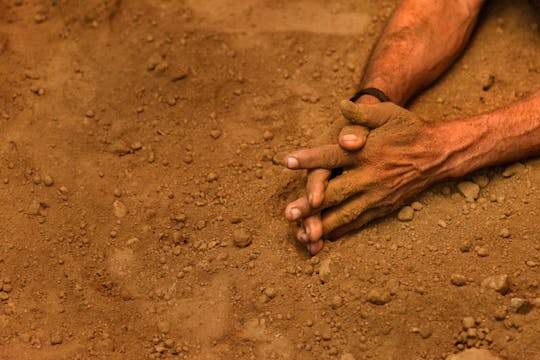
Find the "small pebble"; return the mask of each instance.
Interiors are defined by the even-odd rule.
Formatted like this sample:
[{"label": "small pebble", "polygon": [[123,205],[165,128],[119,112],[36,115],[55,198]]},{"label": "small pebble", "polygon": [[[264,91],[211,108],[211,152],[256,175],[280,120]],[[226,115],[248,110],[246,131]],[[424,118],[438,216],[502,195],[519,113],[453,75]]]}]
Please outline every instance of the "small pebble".
[{"label": "small pebble", "polygon": [[497,321],[501,321],[505,319],[507,315],[507,311],[505,307],[499,307],[494,313],[494,317]]},{"label": "small pebble", "polygon": [[43,178],[43,183],[44,181],[45,186],[49,187],[53,185],[54,183],[54,181],[51,176],[47,175],[46,174]]},{"label": "small pebble", "polygon": [[464,329],[467,330],[476,326],[476,322],[474,318],[469,316],[462,319],[462,324]]},{"label": "small pebble", "polygon": [[397,216],[398,220],[403,221],[410,221],[413,219],[414,215],[414,209],[410,206],[405,206],[398,212]]},{"label": "small pebble", "polygon": [[46,15],[39,13],[34,16],[34,21],[38,24],[40,24],[46,21],[47,19]]},{"label": "small pebble", "polygon": [[488,185],[490,180],[488,176],[480,174],[472,177],[473,182],[479,186],[480,188],[484,188]]},{"label": "small pebble", "polygon": [[440,219],[441,220],[438,220],[437,224],[442,228],[447,228],[447,224],[444,220]]},{"label": "small pebble", "polygon": [[510,301],[509,309],[513,312],[519,314],[526,314],[532,310],[533,306],[530,301],[527,300],[522,298],[511,298]]},{"label": "small pebble", "polygon": [[375,305],[383,305],[387,303],[391,300],[391,296],[389,292],[383,289],[373,289],[368,293],[367,297],[367,301]]},{"label": "small pebble", "polygon": [[277,293],[276,289],[272,287],[271,287],[264,289],[264,294],[270,299],[272,299],[276,297]]},{"label": "small pebble", "polygon": [[215,130],[211,130],[210,135],[212,138],[217,139],[222,135],[222,131],[218,129],[213,129]]},{"label": "small pebble", "polygon": [[157,327],[160,333],[166,334],[169,333],[170,329],[170,323],[166,320],[165,320],[158,321],[157,326]]},{"label": "small pebble", "polygon": [[522,164],[518,162],[509,166],[503,171],[502,176],[506,178],[512,177],[513,176],[524,170],[525,166]]},{"label": "small pebble", "polygon": [[233,231],[233,242],[235,246],[240,248],[244,248],[248,246],[252,243],[252,236],[250,232],[247,228],[243,227],[239,227]]},{"label": "small pebble", "polygon": [[507,228],[503,228],[499,233],[499,236],[503,238],[509,238],[511,236],[510,232]]},{"label": "small pebble", "polygon": [[451,283],[456,286],[460,287],[465,285],[466,284],[466,280],[465,276],[458,274],[452,274],[451,277]]},{"label": "small pebble", "polygon": [[472,248],[472,242],[469,240],[465,240],[460,246],[460,251],[464,253],[469,252]]},{"label": "small pebble", "polygon": [[419,211],[423,208],[423,204],[417,201],[416,201],[412,203],[411,206],[415,211]]},{"label": "small pebble", "polygon": [[338,295],[334,296],[331,302],[331,308],[335,310],[336,309],[340,308],[343,304],[343,298]]},{"label": "small pebble", "polygon": [[273,133],[267,130],[263,133],[263,138],[265,141],[269,141],[273,139],[274,136]]},{"label": "small pebble", "polygon": [[117,200],[116,199],[113,203],[113,212],[116,217],[121,218],[125,217],[126,216],[128,212],[127,208],[121,201]]},{"label": "small pebble", "polygon": [[510,287],[508,276],[509,275],[503,274],[499,275],[496,275],[490,276],[486,278],[482,281],[482,285],[483,287],[492,289],[498,292],[503,295],[505,295],[508,291]]},{"label": "small pebble", "polygon": [[465,197],[467,201],[472,202],[478,198],[480,190],[480,186],[472,182],[468,181],[464,181],[457,184],[457,187],[460,193]]},{"label": "small pebble", "polygon": [[477,246],[479,247],[475,247],[475,249],[477,256],[482,257],[487,257],[489,255],[489,251],[485,247]]},{"label": "small pebble", "polygon": [[63,340],[63,338],[61,334],[57,333],[53,333],[51,336],[50,340],[50,344],[53,345],[58,345],[62,344]]},{"label": "small pebble", "polygon": [[321,282],[326,283],[330,281],[331,275],[330,262],[330,258],[327,258],[321,262],[319,269],[319,273],[318,274],[321,281]]}]

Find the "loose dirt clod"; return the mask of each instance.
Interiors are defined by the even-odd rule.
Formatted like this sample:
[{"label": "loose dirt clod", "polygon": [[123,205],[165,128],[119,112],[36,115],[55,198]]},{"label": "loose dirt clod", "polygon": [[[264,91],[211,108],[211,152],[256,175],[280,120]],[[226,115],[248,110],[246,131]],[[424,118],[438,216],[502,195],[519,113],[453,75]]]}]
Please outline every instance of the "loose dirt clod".
[{"label": "loose dirt clod", "polygon": [[509,238],[511,235],[510,231],[508,230],[510,229],[504,228],[499,232],[499,236],[503,238]]},{"label": "loose dirt clod", "polygon": [[483,287],[492,289],[498,292],[503,295],[504,295],[508,292],[510,285],[508,277],[508,275],[504,274],[500,274],[502,275],[496,275],[490,276],[486,278],[482,281],[482,285]]},{"label": "loose dirt clod", "polygon": [[63,338],[61,334],[59,333],[53,333],[51,336],[50,340],[50,344],[53,345],[58,345],[62,344],[63,340]]},{"label": "loose dirt clod", "polygon": [[472,202],[476,200],[478,198],[480,190],[480,186],[472,182],[466,181],[457,184],[457,187],[460,193],[465,197],[467,201]]},{"label": "loose dirt clod", "polygon": [[456,286],[460,287],[465,285],[466,284],[466,280],[465,276],[458,274],[452,274],[451,277],[451,283]]},{"label": "loose dirt clod", "polygon": [[263,134],[263,138],[265,141],[269,141],[273,139],[274,136],[273,133],[268,130],[266,130]]},{"label": "loose dirt clod", "polygon": [[43,182],[45,185],[45,186],[49,187],[53,185],[54,183],[54,181],[52,177],[48,175],[45,175],[43,178]]},{"label": "loose dirt clod", "polygon": [[335,295],[332,300],[330,306],[331,304],[331,308],[335,310],[336,309],[340,308],[343,304],[343,298],[338,295]]},{"label": "loose dirt clod", "polygon": [[113,203],[113,211],[114,215],[118,218],[122,218],[126,216],[128,212],[128,210],[126,206],[119,200],[115,200]]},{"label": "loose dirt clod", "polygon": [[169,333],[170,329],[170,322],[166,320],[161,320],[157,322],[157,327],[160,333],[166,334]]},{"label": "loose dirt clod", "polygon": [[397,219],[401,221],[410,221],[413,219],[414,215],[414,209],[410,206],[405,206],[398,212]]},{"label": "loose dirt clod", "polygon": [[473,182],[479,186],[480,188],[484,188],[488,185],[490,180],[488,176],[480,174],[481,175],[476,175],[472,177]]},{"label": "loose dirt clod", "polygon": [[252,243],[252,236],[250,232],[247,228],[243,227],[239,227],[233,231],[233,242],[235,246],[240,248],[244,248],[248,246]]},{"label": "loose dirt clod", "polygon": [[320,279],[322,283],[326,283],[330,281],[331,277],[331,270],[330,265],[331,261],[329,257],[320,263],[319,272],[318,274]]},{"label": "loose dirt clod", "polygon": [[215,139],[221,138],[219,137],[222,135],[222,131],[218,129],[214,129],[210,131],[210,136]]},{"label": "loose dirt clod", "polygon": [[526,314],[532,310],[533,306],[531,302],[526,299],[520,298],[511,298],[509,308],[512,312],[520,314]]},{"label": "loose dirt clod", "polygon": [[523,171],[524,171],[525,167],[522,163],[519,162],[511,165],[510,165],[503,171],[502,176],[506,178],[509,178]]},{"label": "loose dirt clod", "polygon": [[411,206],[415,211],[419,211],[422,210],[422,209],[424,205],[418,201],[416,201],[412,203]]},{"label": "loose dirt clod", "polygon": [[387,303],[391,300],[391,296],[389,291],[382,289],[378,288],[380,289],[373,289],[368,293],[367,297],[367,301],[375,305],[383,305]]}]

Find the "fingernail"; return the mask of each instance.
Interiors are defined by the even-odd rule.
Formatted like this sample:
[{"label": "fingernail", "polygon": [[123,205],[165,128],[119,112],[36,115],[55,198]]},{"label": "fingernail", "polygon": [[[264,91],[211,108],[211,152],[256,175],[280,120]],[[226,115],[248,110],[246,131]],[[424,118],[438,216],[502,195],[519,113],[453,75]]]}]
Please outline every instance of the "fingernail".
[{"label": "fingernail", "polygon": [[301,214],[300,210],[297,208],[293,208],[289,211],[289,215],[292,220],[295,220],[299,218]]},{"label": "fingernail", "polygon": [[311,254],[311,249],[312,245],[313,244],[309,243],[305,245],[307,246],[306,247],[309,253],[310,252]]},{"label": "fingernail", "polygon": [[297,159],[293,157],[288,157],[287,160],[287,167],[291,169],[297,169],[299,167],[299,163]]},{"label": "fingernail", "polygon": [[305,227],[305,231],[307,235],[308,238],[310,238],[310,233],[311,235],[310,230],[310,229],[309,227]]},{"label": "fingernail", "polygon": [[359,139],[358,138],[356,135],[352,134],[345,134],[347,135],[343,135],[342,140],[345,142],[355,142]]},{"label": "fingernail", "polygon": [[313,195],[314,194],[310,193],[308,195],[308,201],[311,205],[313,202]]}]

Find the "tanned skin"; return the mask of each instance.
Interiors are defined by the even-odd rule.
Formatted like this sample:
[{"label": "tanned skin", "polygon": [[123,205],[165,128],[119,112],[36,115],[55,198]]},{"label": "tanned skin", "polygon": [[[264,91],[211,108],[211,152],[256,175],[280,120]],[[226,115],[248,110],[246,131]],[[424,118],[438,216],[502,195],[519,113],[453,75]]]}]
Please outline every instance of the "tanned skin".
[{"label": "tanned skin", "polygon": [[[485,114],[442,122],[423,119],[401,107],[413,96],[430,84],[449,68],[465,47],[475,25],[484,1],[480,0],[404,0],[395,10],[370,56],[361,84],[361,88],[374,87],[380,89],[391,99],[393,103],[381,103],[370,95],[361,96],[355,104],[346,101],[341,104],[342,113],[351,123],[340,132],[337,144],[295,151],[286,158],[285,165],[291,169],[309,169],[306,195],[287,205],[285,216],[290,221],[301,222],[296,237],[314,255],[323,248],[323,238],[336,238],[392,211],[432,184],[445,179],[459,177],[479,168],[513,161],[540,154],[540,90],[525,100]],[[331,169],[346,168],[344,174],[329,181]]]}]

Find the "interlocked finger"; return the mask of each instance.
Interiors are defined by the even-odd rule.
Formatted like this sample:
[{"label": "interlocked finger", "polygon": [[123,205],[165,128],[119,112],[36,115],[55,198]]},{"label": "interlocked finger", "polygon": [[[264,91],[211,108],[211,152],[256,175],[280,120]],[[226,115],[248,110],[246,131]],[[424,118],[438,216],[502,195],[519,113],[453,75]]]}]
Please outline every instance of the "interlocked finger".
[{"label": "interlocked finger", "polygon": [[391,119],[397,116],[410,114],[407,110],[397,105],[390,102],[368,105],[354,103],[344,99],[340,104],[340,108],[343,116],[352,123],[355,124],[366,126],[372,129],[379,127],[387,123]]},{"label": "interlocked finger", "polygon": [[308,196],[308,201],[311,208],[318,208],[322,203],[324,199],[324,194],[329,178],[331,174],[331,171],[327,169],[314,169],[309,172],[308,175],[306,188]]},{"label": "interlocked finger", "polygon": [[314,169],[318,168],[331,169],[343,167],[352,165],[354,162],[354,158],[347,152],[343,150],[338,144],[334,145],[327,145],[306,149],[302,149],[294,152],[287,156],[285,160],[285,165],[290,169]]}]

